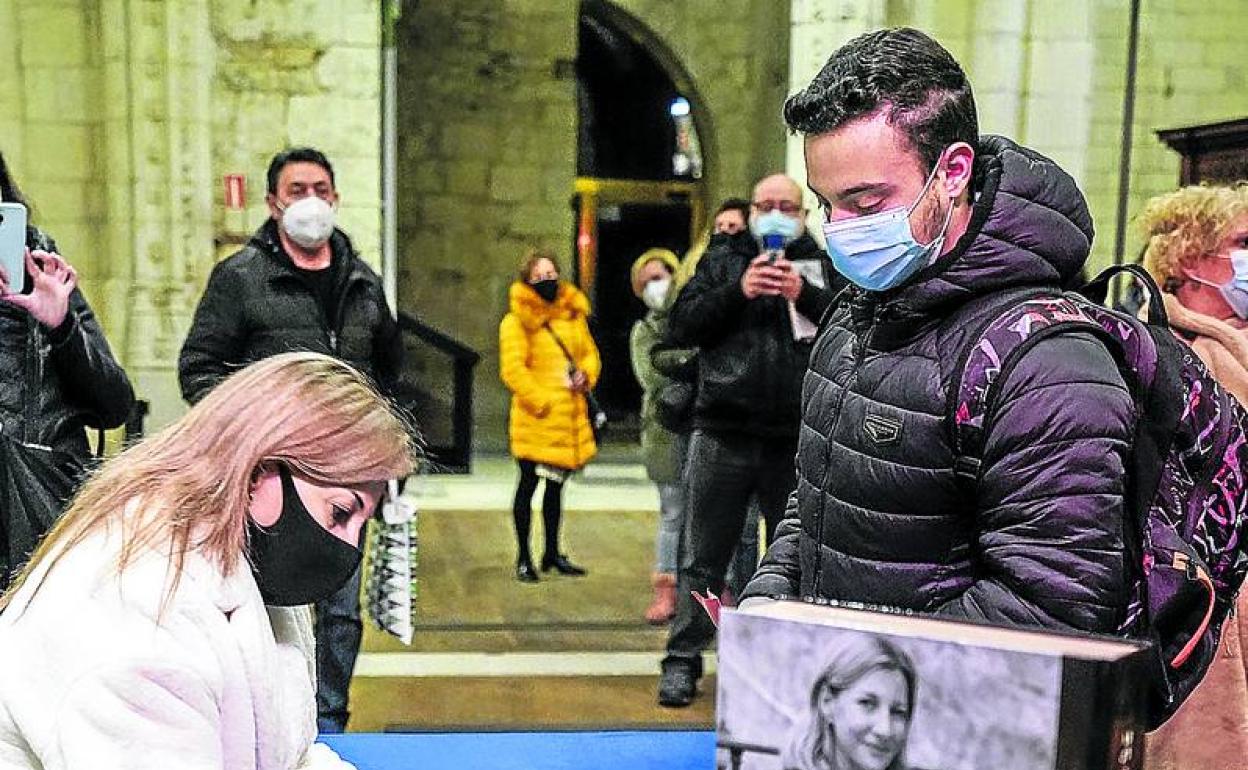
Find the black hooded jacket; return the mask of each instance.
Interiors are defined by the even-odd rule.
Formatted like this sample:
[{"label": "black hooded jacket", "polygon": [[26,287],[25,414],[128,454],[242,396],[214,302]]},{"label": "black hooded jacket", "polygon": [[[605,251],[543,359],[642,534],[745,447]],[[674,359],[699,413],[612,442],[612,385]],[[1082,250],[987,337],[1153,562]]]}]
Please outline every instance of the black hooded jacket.
[{"label": "black hooded jacket", "polygon": [[1087,333],[1059,334],[1035,343],[1001,381],[989,415],[979,481],[970,489],[954,475],[949,424],[949,394],[959,357],[985,323],[1021,292],[1067,286],[1086,261],[1092,236],[1092,221],[1075,182],[1049,159],[998,137],[983,137],[979,151],[978,193],[967,231],[951,251],[894,292],[875,294],[853,289],[818,338],[803,387],[802,426],[797,460],[798,484],[776,538],[744,595],[788,595],[865,602],[1003,624],[1113,632],[1126,606],[1128,575],[1124,545],[1124,475],[1135,418],[1135,404],[1108,349]]},{"label": "black hooded jacket", "polygon": [[379,276],[357,255],[346,235],[337,229],[331,236],[332,260],[329,270],[334,271],[333,302],[328,310],[322,306],[315,287],[298,272],[280,244],[275,221],[269,220],[254,234],[246,247],[217,265],[210,276],[179,358],[179,381],[184,399],[195,404],[216,384],[237,369],[267,357],[290,351],[309,351],[323,353],[344,360],[373,378],[383,393],[394,394],[403,352],[398,327],[390,312]]},{"label": "black hooded jacket", "polygon": [[[810,342],[794,341],[787,301],[781,297],[760,297],[749,301],[743,294],[740,280],[751,262],[761,251],[749,232],[731,236],[718,236],[713,239],[689,284],[682,290],[670,312],[668,342],[672,348],[699,348],[697,393],[693,427],[719,432],[789,438],[797,435],[801,386],[812,346]],[[786,259],[806,266],[822,278],[822,288],[807,280],[795,306],[807,318],[818,323],[845,282],[833,269],[825,253],[807,233],[785,247]]]}]

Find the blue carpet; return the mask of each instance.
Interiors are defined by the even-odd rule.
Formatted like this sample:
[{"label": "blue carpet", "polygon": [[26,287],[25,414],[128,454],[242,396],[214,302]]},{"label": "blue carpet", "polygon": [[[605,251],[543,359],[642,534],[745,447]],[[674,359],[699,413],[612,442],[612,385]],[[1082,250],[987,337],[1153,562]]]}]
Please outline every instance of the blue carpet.
[{"label": "blue carpet", "polygon": [[322,736],[321,740],[361,770],[581,770],[588,767],[597,770],[708,770],[714,767],[714,732],[652,732],[468,733],[392,734],[347,734]]}]

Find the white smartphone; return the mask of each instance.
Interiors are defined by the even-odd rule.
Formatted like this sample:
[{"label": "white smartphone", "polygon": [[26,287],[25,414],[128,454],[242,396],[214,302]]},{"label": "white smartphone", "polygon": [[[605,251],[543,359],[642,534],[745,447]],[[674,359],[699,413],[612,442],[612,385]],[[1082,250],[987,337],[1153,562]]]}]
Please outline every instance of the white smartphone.
[{"label": "white smartphone", "polygon": [[25,263],[25,254],[27,219],[27,209],[23,204],[12,202],[0,202],[0,267],[6,275],[9,291],[13,293],[25,293],[28,280]]}]

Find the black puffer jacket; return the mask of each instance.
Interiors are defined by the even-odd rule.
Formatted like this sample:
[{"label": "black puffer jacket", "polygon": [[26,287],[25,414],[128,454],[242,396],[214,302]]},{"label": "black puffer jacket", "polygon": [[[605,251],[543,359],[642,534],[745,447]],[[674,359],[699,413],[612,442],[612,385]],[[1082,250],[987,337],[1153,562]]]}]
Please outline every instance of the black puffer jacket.
[{"label": "black puffer jacket", "polygon": [[[759,254],[759,245],[748,232],[733,236],[716,236],[701,261],[694,276],[678,297],[670,313],[668,343],[673,347],[700,347],[694,427],[723,432],[792,438],[798,430],[801,384],[812,346],[809,342],[794,342],[787,302],[778,296],[746,300],[739,283],[750,262]],[[807,281],[796,305],[809,320],[819,321],[844,281],[833,269],[825,253],[807,233],[785,248],[788,260],[805,263],[822,275],[824,289]]]},{"label": "black puffer jacket", "polygon": [[398,328],[388,308],[380,278],[355,252],[347,236],[336,229],[331,237],[336,287],[336,317],[327,319],[313,290],[297,272],[280,245],[275,222],[270,220],[258,230],[244,249],[218,264],[211,274],[179,358],[179,379],[183,397],[192,404],[200,400],[212,387],[235,370],[263,358],[289,351],[317,351],[344,360],[372,377],[384,393],[393,394],[403,354]]},{"label": "black puffer jacket", "polygon": [[1092,235],[1090,216],[1074,181],[1048,159],[997,137],[984,137],[980,149],[978,196],[967,233],[951,252],[895,292],[882,295],[859,292],[839,310],[818,341],[804,385],[797,487],[776,540],[744,595],[799,595],[858,601],[1006,624],[1113,631],[1125,607],[1127,578],[1123,542],[1124,459],[1135,422],[1134,405],[1112,357],[1097,339],[1083,334],[1058,335],[1036,343],[1001,382],[990,414],[980,482],[968,491],[955,478],[947,423],[948,393],[959,354],[1010,293],[1029,287],[1059,287],[1070,280],[1085,262]]},{"label": "black puffer jacket", "polygon": [[[42,445],[67,454],[80,463],[88,460],[91,453],[84,428],[114,428],[123,424],[133,409],[134,393],[124,370],[117,362],[83,294],[77,288],[71,293],[67,318],[58,329],[47,330],[23,310],[0,302],[0,432],[21,442]],[[27,247],[56,252],[56,243],[34,227],[28,229]]]}]

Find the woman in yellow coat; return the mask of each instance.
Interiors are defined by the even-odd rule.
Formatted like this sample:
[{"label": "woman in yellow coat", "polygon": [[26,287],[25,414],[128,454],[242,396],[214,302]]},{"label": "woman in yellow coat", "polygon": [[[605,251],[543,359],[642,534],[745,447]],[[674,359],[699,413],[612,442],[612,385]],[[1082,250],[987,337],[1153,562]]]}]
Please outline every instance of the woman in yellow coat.
[{"label": "woman in yellow coat", "polygon": [[528,253],[520,266],[519,279],[509,288],[510,310],[500,324],[500,376],[512,394],[509,427],[511,452],[519,463],[520,477],[513,504],[513,515],[518,542],[517,579],[524,582],[538,582],[529,547],[532,499],[540,478],[546,479],[542,506],[545,546],[540,565],[543,573],[553,569],[564,575],[584,576],[585,570],[569,561],[558,548],[563,482],[592,459],[597,451],[585,396],[597,382],[601,366],[599,354],[588,327],[589,303],[585,295],[569,283],[561,282],[553,253],[536,248]]}]

